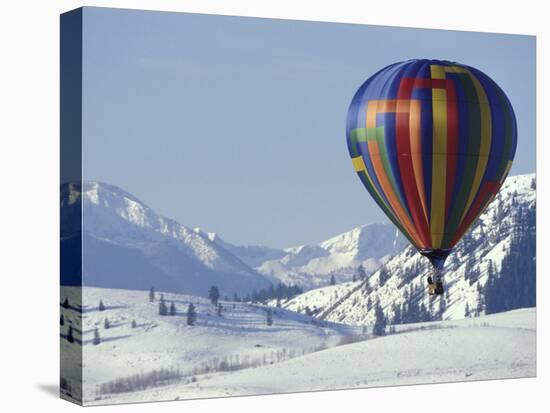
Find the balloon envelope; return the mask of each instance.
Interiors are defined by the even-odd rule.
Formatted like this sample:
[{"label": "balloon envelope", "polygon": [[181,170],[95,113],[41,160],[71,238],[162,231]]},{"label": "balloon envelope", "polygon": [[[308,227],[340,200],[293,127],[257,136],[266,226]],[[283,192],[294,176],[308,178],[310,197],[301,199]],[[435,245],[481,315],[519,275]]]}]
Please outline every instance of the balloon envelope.
[{"label": "balloon envelope", "polygon": [[503,91],[493,80],[477,69],[454,62],[420,59],[397,63],[384,68],[367,80],[357,91],[349,107],[347,122],[347,143],[355,171],[373,198],[391,220],[418,250],[429,258],[435,266],[442,264],[449,252],[497,193],[511,167],[517,145],[517,127],[512,105]]}]

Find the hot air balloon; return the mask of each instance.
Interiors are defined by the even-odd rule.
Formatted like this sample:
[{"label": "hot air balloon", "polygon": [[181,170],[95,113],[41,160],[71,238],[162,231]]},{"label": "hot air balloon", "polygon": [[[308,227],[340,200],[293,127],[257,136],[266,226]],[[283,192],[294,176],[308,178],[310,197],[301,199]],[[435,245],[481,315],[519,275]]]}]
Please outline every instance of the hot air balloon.
[{"label": "hot air balloon", "polygon": [[347,144],[354,168],[363,184],[382,210],[419,252],[430,260],[433,267],[433,276],[428,279],[430,294],[443,294],[441,273],[445,260],[453,248],[496,195],[510,170],[517,145],[517,125],[512,105],[502,89],[489,77],[478,69],[454,62],[423,59],[416,59],[390,65],[380,70],[361,85],[352,99],[347,116]]}]

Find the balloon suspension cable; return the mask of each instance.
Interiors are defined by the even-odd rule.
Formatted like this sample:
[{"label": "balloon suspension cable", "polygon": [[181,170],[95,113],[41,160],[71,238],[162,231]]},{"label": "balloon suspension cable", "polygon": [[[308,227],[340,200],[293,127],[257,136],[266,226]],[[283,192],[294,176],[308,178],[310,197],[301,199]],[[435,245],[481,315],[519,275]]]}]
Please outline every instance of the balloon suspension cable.
[{"label": "balloon suspension cable", "polygon": [[439,268],[433,265],[432,266],[431,273],[433,282],[435,283],[442,282],[442,270]]}]

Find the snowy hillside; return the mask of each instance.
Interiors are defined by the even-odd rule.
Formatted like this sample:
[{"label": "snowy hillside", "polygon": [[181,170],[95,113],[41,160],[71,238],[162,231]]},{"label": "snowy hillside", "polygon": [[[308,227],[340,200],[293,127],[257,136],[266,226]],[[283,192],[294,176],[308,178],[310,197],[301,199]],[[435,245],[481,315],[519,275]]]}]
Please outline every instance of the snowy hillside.
[{"label": "snowy hillside", "polygon": [[[421,313],[428,319],[461,319],[468,313],[473,316],[485,313],[484,288],[488,279],[488,273],[499,274],[504,259],[516,254],[531,260],[535,260],[535,250],[511,243],[515,233],[522,224],[521,231],[529,231],[534,239],[534,223],[523,223],[527,214],[534,216],[536,205],[535,174],[509,177],[497,197],[447,259],[444,270],[447,293],[441,298],[429,297],[426,293],[426,278],[431,270],[430,263],[410,246],[394,257],[365,281],[350,282],[309,291],[283,304],[284,308],[304,313],[311,312],[321,319],[356,325],[372,325],[375,319],[375,302],[379,302],[389,320],[393,320],[397,312],[402,313],[404,305],[417,310],[416,317]],[[509,295],[519,294],[519,291],[510,290]],[[525,275],[534,277],[534,273]]]},{"label": "snowy hillside", "polygon": [[335,276],[337,281],[346,281],[351,279],[354,269],[360,265],[364,267],[368,275],[374,271],[391,256],[401,251],[408,243],[391,223],[364,225],[333,237],[317,245],[305,245],[285,249],[282,257],[265,261],[256,268],[260,273],[277,278],[288,284],[297,284],[307,288],[317,287],[328,284],[331,274]]},{"label": "snowy hillside", "polygon": [[[82,243],[85,256],[83,281],[85,285],[120,288],[147,289],[152,286],[166,290],[180,291],[204,295],[210,285],[215,284],[226,294],[251,292],[254,288],[266,288],[272,281],[260,274],[223,247],[210,239],[210,235],[187,227],[173,220],[158,215],[149,207],[122,189],[103,183],[86,183],[82,192],[74,185],[62,187],[61,213],[64,224],[62,228],[62,247],[78,250],[81,235],[78,231],[80,222],[77,211],[82,207]],[[81,275],[73,269],[65,271],[62,266],[62,283],[66,285],[77,284]]]},{"label": "snowy hillside", "polygon": [[[68,388],[74,392],[79,386],[78,359],[83,347],[85,384],[84,399],[89,402],[99,396],[110,398],[115,395],[98,395],[98,386],[120,378],[155,370],[177,368],[186,380],[214,369],[218,369],[221,362],[226,362],[228,368],[240,368],[259,366],[292,358],[338,344],[341,339],[358,333],[360,329],[326,322],[316,323],[309,317],[282,309],[274,309],[273,314],[273,325],[267,326],[267,306],[222,301],[222,314],[218,317],[216,309],[207,299],[189,295],[162,293],[168,306],[174,301],[176,309],[175,316],[160,316],[158,312],[160,293],[155,293],[155,302],[150,302],[148,292],[127,290],[84,287],[82,301],[87,304],[79,311],[80,298],[76,287],[62,287],[61,296],[62,301],[68,296],[68,308],[60,307],[65,323],[61,326],[62,366],[61,376],[69,383]],[[195,304],[197,315],[196,323],[193,327],[186,324],[189,303]],[[72,325],[75,342],[71,343],[67,341],[68,328]],[[101,343],[93,345],[94,331],[97,327]],[[100,300],[105,304],[104,312],[99,310]],[[107,330],[104,326],[107,318],[110,325]]]},{"label": "snowy hillside", "polygon": [[499,316],[495,325],[491,316],[484,317],[473,323],[443,326],[439,329],[427,329],[383,337],[329,349],[259,369],[245,370],[231,374],[219,374],[204,378],[199,386],[173,386],[141,396],[145,401],[147,396],[171,399],[183,394],[187,397],[218,397],[232,395],[261,394],[372,387],[509,378],[532,377],[536,376],[536,335],[534,327],[535,310],[522,310]]},{"label": "snowy hillside", "polygon": [[[149,303],[146,292],[84,288],[84,300],[89,303],[103,301],[106,307],[103,312],[93,305],[85,306],[82,316],[84,347],[85,404],[121,403],[154,400],[167,400],[397,385],[505,378],[532,377],[536,374],[536,314],[534,309],[525,309],[471,319],[425,323],[397,326],[396,333],[384,337],[362,336],[359,329],[336,324],[319,324],[313,319],[277,308],[273,326],[266,326],[265,307],[237,303],[223,302],[225,310],[219,318],[207,300],[189,296],[165,294],[167,302],[175,301],[177,308],[176,316],[159,316],[157,312],[158,302]],[[69,360],[62,360],[62,374],[71,391],[77,386],[78,378]],[[132,388],[131,384],[149,375],[152,371],[179,372],[138,388]],[[72,309],[62,309],[66,323],[61,329],[62,337],[66,337],[68,325],[79,324],[80,313]],[[189,302],[196,303],[198,318],[196,325],[191,327],[185,324],[185,309]],[[61,344],[65,355],[75,354],[80,345],[63,339]],[[101,337],[101,344],[93,345],[93,331],[97,328]],[[76,289],[66,288],[61,292],[72,300]],[[110,319],[110,329],[103,328],[105,318]],[[75,339],[80,340],[81,335],[78,331]],[[134,319],[137,327],[130,326]]]}]

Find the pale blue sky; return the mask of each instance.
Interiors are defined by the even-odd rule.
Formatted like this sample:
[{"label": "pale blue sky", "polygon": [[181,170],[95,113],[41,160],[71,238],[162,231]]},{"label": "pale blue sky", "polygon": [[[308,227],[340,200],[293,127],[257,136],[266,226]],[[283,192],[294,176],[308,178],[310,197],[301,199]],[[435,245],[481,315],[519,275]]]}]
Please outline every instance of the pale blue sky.
[{"label": "pale blue sky", "polygon": [[365,223],[387,221],[353,172],[345,141],[345,114],[354,92],[372,73],[391,63],[412,58],[432,58],[452,60],[474,66],[491,76],[504,90],[514,105],[519,127],[518,148],[512,174],[535,172],[535,37],[374,26],[90,8],[84,9],[83,96],[83,157],[84,179],[108,182],[129,191],[157,211],[186,225],[220,233],[223,238],[236,244],[261,244],[279,247],[316,242]]}]

